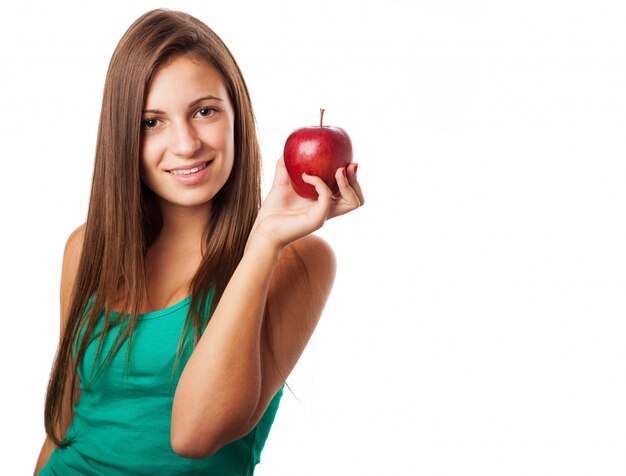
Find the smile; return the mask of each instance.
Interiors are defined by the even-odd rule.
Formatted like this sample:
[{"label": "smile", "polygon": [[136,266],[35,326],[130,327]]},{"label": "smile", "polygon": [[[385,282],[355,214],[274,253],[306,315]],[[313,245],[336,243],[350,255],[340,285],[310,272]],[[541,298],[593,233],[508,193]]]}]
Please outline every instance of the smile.
[{"label": "smile", "polygon": [[202,164],[201,165],[188,169],[178,169],[170,170],[169,172],[174,175],[188,175],[196,173],[204,169],[209,165],[211,161],[209,161]]}]

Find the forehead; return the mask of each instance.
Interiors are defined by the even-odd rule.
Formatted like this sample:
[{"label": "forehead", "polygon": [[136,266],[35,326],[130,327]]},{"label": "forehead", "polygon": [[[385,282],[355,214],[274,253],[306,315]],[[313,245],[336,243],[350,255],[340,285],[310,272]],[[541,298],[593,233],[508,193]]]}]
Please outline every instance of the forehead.
[{"label": "forehead", "polygon": [[186,55],[181,55],[173,58],[158,68],[149,84],[146,99],[146,108],[173,106],[179,102],[189,102],[201,97],[211,95],[227,101],[228,97],[226,84],[220,72],[212,65],[205,60],[196,56]]}]

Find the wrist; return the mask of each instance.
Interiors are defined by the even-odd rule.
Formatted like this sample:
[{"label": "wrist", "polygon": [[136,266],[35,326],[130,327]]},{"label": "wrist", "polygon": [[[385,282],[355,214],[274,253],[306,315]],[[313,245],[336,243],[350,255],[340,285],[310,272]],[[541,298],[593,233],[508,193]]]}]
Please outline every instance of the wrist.
[{"label": "wrist", "polygon": [[252,231],[252,232],[249,236],[244,251],[244,256],[249,254],[262,255],[268,258],[273,258],[277,260],[285,245],[283,245],[280,241],[272,239],[258,229]]}]

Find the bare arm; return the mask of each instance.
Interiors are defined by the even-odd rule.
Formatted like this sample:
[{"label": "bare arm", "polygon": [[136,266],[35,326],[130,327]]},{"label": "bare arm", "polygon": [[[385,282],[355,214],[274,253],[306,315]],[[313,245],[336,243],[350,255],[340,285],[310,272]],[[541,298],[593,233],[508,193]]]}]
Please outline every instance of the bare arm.
[{"label": "bare arm", "polygon": [[[198,345],[184,368],[175,395],[172,414],[171,440],[173,449],[182,456],[196,458],[209,456],[223,446],[249,432],[259,420],[271,399],[295,365],[306,345],[318,321],[331,288],[335,273],[334,253],[323,240],[309,234],[323,225],[326,219],[357,208],[360,201],[346,177],[339,178],[345,203],[342,210],[331,197],[331,192],[321,180],[309,178],[321,194],[316,202],[294,197],[280,160],[274,185],[260,212],[243,257],[235,271]],[[272,340],[270,346],[261,336],[262,326],[271,326]],[[294,250],[302,259],[301,265],[293,266]],[[269,308],[269,318],[265,314],[266,303]]]},{"label": "bare arm", "polygon": [[[295,365],[306,345],[318,321],[331,288],[335,271],[334,255],[328,245],[319,238],[307,237],[295,245],[304,256],[305,263],[316,261],[316,268],[311,267],[308,271],[315,288],[308,287],[302,275],[303,268],[287,262],[294,259],[290,252],[278,253],[261,249],[250,249],[244,256],[228,286],[198,346],[186,366],[176,391],[172,420],[172,446],[179,454],[189,457],[203,457],[212,454],[222,446],[248,433],[260,419],[271,399]],[[271,350],[261,336],[262,325],[271,325]],[[265,301],[269,299],[270,317],[264,316]],[[283,296],[280,302],[273,297]]]},{"label": "bare arm", "polygon": [[[67,313],[69,309],[71,296],[79,263],[84,233],[84,225],[73,232],[68,239],[65,247],[62,267],[60,297],[60,309],[61,313],[60,324],[60,337],[64,335],[67,318]],[[52,452],[57,447],[47,436],[41,449],[34,472],[35,475],[45,466]],[[65,416],[60,433],[64,436],[71,422],[71,402],[69,396],[69,384],[68,391],[64,399],[64,403],[67,407],[67,411],[62,412]]]}]

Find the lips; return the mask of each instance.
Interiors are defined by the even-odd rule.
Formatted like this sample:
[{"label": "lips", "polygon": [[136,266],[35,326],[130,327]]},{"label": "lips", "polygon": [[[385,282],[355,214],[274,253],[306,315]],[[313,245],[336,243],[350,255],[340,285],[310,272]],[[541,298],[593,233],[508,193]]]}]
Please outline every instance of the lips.
[{"label": "lips", "polygon": [[212,161],[208,161],[204,162],[187,167],[183,168],[179,168],[168,170],[168,172],[172,174],[177,176],[181,176],[190,175],[198,172],[206,168]]}]

